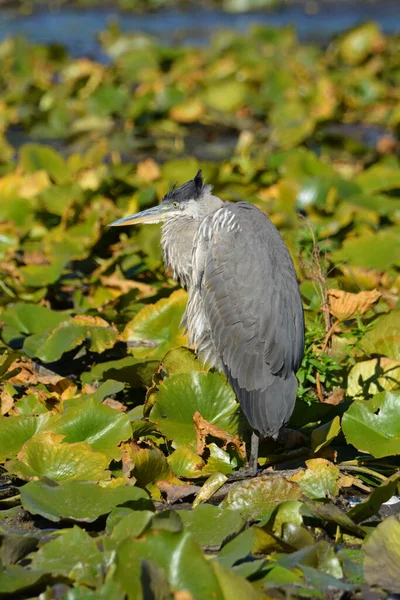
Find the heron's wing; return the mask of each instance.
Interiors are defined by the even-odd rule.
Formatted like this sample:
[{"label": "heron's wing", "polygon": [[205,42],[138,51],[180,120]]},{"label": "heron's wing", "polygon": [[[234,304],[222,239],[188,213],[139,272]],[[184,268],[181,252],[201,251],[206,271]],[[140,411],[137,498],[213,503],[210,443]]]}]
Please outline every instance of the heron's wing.
[{"label": "heron's wing", "polygon": [[275,435],[291,413],[293,407],[297,385],[295,374],[302,360],[304,339],[303,309],[293,264],[288,251],[279,233],[269,219],[255,207],[247,203],[227,204],[211,216],[212,221],[204,224],[202,235],[203,241],[198,247],[199,284],[199,292],[203,302],[212,340],[222,361],[224,370],[233,385],[248,419],[254,428],[265,434]]}]

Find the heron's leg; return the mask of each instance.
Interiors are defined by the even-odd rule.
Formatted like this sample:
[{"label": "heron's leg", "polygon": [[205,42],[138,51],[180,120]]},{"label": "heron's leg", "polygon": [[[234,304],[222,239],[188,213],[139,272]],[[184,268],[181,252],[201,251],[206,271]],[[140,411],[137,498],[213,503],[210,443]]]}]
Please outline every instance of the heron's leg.
[{"label": "heron's leg", "polygon": [[253,432],[251,438],[251,447],[249,461],[249,467],[248,465],[249,470],[254,472],[255,475],[257,473],[258,465],[259,440],[259,436],[257,433]]},{"label": "heron's leg", "polygon": [[251,438],[251,445],[249,461],[249,465],[245,468],[238,471],[228,476],[229,481],[239,480],[257,476],[258,466],[258,458],[259,440],[259,436],[253,431]]}]

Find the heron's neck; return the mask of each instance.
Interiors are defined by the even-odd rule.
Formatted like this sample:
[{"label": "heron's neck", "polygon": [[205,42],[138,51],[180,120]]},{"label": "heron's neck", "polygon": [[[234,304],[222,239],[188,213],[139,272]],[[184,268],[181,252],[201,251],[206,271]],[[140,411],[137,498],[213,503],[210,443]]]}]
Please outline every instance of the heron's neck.
[{"label": "heron's neck", "polygon": [[162,236],[161,241],[163,252],[164,262],[166,266],[172,269],[174,279],[179,280],[183,287],[188,288],[191,282],[192,268],[192,253],[194,238],[201,221],[186,216],[182,216],[173,220],[172,219],[165,222],[162,227]]}]

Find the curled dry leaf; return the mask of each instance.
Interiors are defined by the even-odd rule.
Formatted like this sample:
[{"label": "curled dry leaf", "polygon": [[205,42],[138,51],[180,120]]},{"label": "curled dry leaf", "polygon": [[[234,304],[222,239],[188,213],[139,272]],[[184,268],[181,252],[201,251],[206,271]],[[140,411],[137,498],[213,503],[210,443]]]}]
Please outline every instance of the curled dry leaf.
[{"label": "curled dry leaf", "polygon": [[1,415],[3,416],[9,413],[9,412],[12,408],[14,404],[14,400],[12,396],[6,392],[4,392],[0,395],[0,399]]},{"label": "curled dry leaf", "polygon": [[127,411],[127,407],[120,402],[111,398],[106,398],[102,403],[112,408],[121,412],[125,412]]},{"label": "curled dry leaf", "polygon": [[345,396],[345,390],[341,388],[338,388],[329,394],[323,401],[326,404],[334,405],[335,406],[341,403],[343,400]]},{"label": "curled dry leaf", "polygon": [[56,386],[62,381],[66,382],[64,388],[68,387],[67,383],[71,384],[72,382],[42,366],[28,359],[16,359],[10,367],[10,370],[18,369],[18,372],[14,376],[9,379],[9,382],[14,385],[32,385],[34,386],[39,384]]},{"label": "curled dry leaf", "polygon": [[378,301],[382,294],[376,290],[366,291],[360,292],[356,294],[336,289],[328,289],[327,293],[328,295],[329,309],[332,315],[341,321],[353,318],[359,313],[362,315],[369,311]]},{"label": "curled dry leaf", "polygon": [[196,411],[193,416],[193,420],[196,434],[196,453],[200,456],[202,455],[206,446],[206,439],[208,435],[221,440],[225,443],[222,448],[225,450],[229,444],[233,445],[236,449],[240,457],[246,462],[246,452],[245,443],[237,437],[234,437],[226,431],[204,419],[200,413]]}]

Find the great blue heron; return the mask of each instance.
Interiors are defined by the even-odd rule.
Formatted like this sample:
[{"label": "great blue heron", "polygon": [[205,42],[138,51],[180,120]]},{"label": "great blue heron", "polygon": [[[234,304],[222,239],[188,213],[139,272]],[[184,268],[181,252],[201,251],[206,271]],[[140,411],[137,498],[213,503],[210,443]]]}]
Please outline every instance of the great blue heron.
[{"label": "great blue heron", "polygon": [[172,269],[173,275],[188,291],[188,302],[182,322],[189,332],[189,341],[204,360],[225,373],[253,430],[248,473],[254,475],[257,471],[259,437],[277,438],[281,429],[288,421],[293,411],[298,384],[296,374],[303,356],[304,340],[304,324],[302,303],[293,263],[288,250],[279,232],[267,216],[255,206],[246,202],[225,202],[213,195],[211,186],[205,184],[200,170],[193,179],[176,188],[172,188],[164,197],[160,205],[126,217],[111,224],[115,226],[163,222],[161,243],[165,265]]}]

